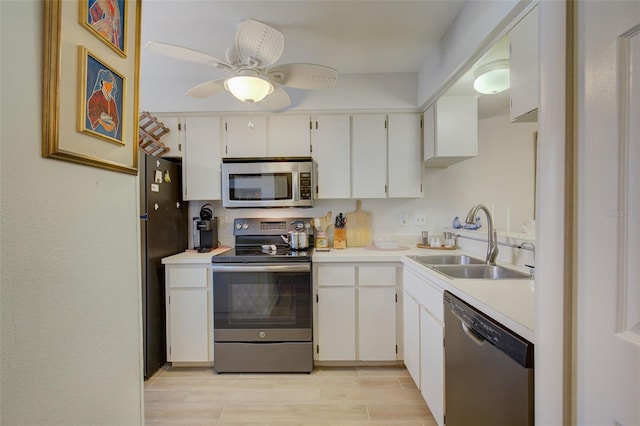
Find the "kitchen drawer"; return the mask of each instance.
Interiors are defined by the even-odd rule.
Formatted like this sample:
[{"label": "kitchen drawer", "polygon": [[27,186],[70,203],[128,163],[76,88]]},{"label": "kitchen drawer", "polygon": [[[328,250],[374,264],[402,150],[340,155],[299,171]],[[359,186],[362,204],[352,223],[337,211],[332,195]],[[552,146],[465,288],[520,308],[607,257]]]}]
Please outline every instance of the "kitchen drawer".
[{"label": "kitchen drawer", "polygon": [[331,265],[333,266],[317,266],[317,281],[319,286],[355,286],[355,267],[353,266]]},{"label": "kitchen drawer", "polygon": [[168,281],[171,288],[189,287],[196,288],[200,287],[202,288],[206,288],[208,284],[208,280],[209,268],[203,267],[168,267]]},{"label": "kitchen drawer", "polygon": [[360,286],[395,286],[396,282],[396,266],[360,266],[358,270],[358,282]]},{"label": "kitchen drawer", "polygon": [[419,276],[412,271],[405,268],[404,273],[404,289],[415,298],[417,302],[432,314],[434,318],[443,323],[444,310],[443,307],[443,289],[440,288],[432,284],[425,279]]}]

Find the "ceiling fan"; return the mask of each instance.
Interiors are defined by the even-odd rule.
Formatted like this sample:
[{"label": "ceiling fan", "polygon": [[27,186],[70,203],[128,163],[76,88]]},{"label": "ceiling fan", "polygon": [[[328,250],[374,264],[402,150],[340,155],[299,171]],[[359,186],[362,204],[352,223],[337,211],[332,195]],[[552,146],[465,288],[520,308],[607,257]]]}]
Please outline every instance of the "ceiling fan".
[{"label": "ceiling fan", "polygon": [[275,110],[287,107],[291,102],[288,94],[281,86],[304,89],[318,89],[334,87],[338,72],[332,68],[318,64],[294,63],[274,65],[282,55],[284,47],[284,37],[281,32],[263,23],[253,19],[245,19],[238,23],[235,42],[225,50],[225,60],[191,49],[166,43],[154,41],[147,42],[145,47],[156,52],[179,59],[203,64],[230,71],[234,73],[232,77],[207,81],[190,89],[186,94],[192,97],[203,98],[215,95],[227,90],[240,100],[249,103],[258,103],[266,109]]}]

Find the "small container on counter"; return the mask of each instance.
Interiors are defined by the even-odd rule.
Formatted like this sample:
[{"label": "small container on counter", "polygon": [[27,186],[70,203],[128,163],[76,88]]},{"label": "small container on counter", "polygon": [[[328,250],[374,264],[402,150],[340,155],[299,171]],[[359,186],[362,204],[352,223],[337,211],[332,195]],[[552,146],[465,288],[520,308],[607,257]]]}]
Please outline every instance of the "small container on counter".
[{"label": "small container on counter", "polygon": [[316,250],[321,251],[329,251],[329,246],[327,234],[326,232],[318,232],[316,233],[315,242],[315,246]]}]

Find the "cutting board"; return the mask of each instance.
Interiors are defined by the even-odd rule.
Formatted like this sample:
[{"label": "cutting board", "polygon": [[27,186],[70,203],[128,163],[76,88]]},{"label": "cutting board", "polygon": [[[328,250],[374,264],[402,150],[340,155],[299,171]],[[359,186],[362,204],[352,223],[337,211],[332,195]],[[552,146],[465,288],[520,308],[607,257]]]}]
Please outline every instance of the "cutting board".
[{"label": "cutting board", "polygon": [[370,245],[372,242],[372,224],[371,213],[362,211],[361,208],[361,200],[357,200],[356,211],[346,214],[347,219],[346,228],[346,237],[347,247],[364,247]]}]

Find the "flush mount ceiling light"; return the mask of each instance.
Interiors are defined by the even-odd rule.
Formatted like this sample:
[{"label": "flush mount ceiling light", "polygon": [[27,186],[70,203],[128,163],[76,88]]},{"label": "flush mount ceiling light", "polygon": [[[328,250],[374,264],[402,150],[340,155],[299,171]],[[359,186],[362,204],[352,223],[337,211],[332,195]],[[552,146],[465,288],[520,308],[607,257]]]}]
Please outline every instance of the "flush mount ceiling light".
[{"label": "flush mount ceiling light", "polygon": [[268,95],[273,92],[274,88],[271,83],[254,75],[239,75],[225,80],[224,87],[238,99],[247,103],[253,103],[261,101]]},{"label": "flush mount ceiling light", "polygon": [[502,92],[510,87],[510,80],[509,59],[502,59],[487,63],[477,68],[474,73],[475,78],[473,86],[476,91],[482,94],[496,94]]}]

